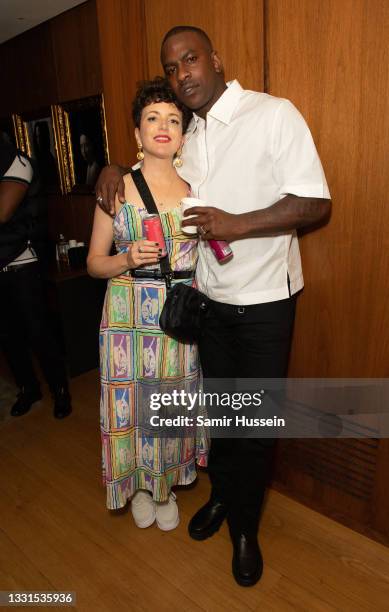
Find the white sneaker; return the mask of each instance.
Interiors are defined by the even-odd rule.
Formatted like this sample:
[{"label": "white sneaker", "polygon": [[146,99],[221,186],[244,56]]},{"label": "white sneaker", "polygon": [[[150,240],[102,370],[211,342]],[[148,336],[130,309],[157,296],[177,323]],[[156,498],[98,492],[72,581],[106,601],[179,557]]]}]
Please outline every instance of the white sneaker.
[{"label": "white sneaker", "polygon": [[179,516],[178,509],[176,501],[176,495],[172,492],[170,492],[168,500],[165,502],[156,502],[156,521],[159,528],[164,531],[167,531],[175,529],[179,523]]},{"label": "white sneaker", "polygon": [[136,525],[140,528],[146,528],[154,523],[156,516],[156,507],[151,495],[147,490],[138,490],[133,497],[131,501],[131,510]]}]

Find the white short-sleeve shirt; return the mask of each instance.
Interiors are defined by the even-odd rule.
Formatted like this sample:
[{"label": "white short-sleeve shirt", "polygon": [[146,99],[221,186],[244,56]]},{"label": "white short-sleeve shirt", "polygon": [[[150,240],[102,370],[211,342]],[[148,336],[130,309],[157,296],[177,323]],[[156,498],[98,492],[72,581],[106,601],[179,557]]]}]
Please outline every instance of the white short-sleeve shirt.
[{"label": "white short-sleeve shirt", "polygon": [[[208,113],[206,122],[195,114],[188,131],[183,154],[184,164],[179,173],[190,184],[194,195],[208,204],[235,214],[267,208],[288,194],[306,197],[330,198],[330,196],[322,167],[310,131],[303,118],[290,101],[261,93],[244,90],[237,81],[232,81]],[[303,277],[297,236],[295,230],[268,236],[243,239],[232,242],[233,259],[223,265],[219,264],[206,241],[200,241],[197,274],[198,287],[212,299],[220,302],[238,305],[249,305],[284,299],[289,296],[288,279],[289,275],[291,295],[303,288]]]},{"label": "white short-sleeve shirt", "polygon": [[[27,158],[20,154],[21,155],[16,155],[11,165],[0,179],[3,182],[15,182],[29,185],[32,181],[33,175],[33,170],[31,164]],[[38,259],[35,252],[31,246],[28,246],[18,257],[8,264],[8,267],[34,262]]]},{"label": "white short-sleeve shirt", "polygon": [[8,169],[0,179],[0,181],[7,182],[7,181],[14,182],[24,183],[29,185],[31,183],[33,176],[33,170],[31,165],[28,159],[22,155],[16,155],[12,163]]}]

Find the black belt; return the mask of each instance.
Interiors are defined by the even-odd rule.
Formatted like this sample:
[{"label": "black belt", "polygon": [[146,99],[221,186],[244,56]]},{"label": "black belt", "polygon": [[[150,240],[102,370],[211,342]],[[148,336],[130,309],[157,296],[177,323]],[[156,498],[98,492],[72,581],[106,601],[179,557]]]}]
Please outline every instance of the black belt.
[{"label": "black belt", "polygon": [[27,268],[35,264],[35,265],[39,263],[38,261],[33,261],[25,264],[9,265],[2,268],[0,268],[0,273],[3,272],[17,272]]},{"label": "black belt", "polygon": [[[165,280],[165,275],[159,270],[133,269],[131,272],[131,276],[137,278],[142,278],[160,280]],[[194,270],[189,270],[187,271],[172,271],[170,275],[169,275],[171,279],[187,279],[194,278],[195,272]]]}]

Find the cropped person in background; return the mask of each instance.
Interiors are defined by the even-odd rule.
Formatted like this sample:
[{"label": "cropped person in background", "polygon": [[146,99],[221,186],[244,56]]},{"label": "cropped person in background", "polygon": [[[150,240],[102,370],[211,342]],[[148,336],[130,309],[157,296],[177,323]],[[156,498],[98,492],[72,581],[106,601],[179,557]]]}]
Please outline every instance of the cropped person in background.
[{"label": "cropped person in background", "polygon": [[0,144],[0,344],[20,391],[16,402],[11,409],[11,416],[20,416],[28,412],[33,404],[42,398],[40,386],[33,367],[30,349],[36,354],[54,400],[54,417],[64,419],[71,411],[71,402],[68,387],[66,368],[60,347],[52,329],[45,296],[44,269],[45,248],[47,243],[46,226],[46,200],[41,194],[37,168],[35,163],[10,144]]}]

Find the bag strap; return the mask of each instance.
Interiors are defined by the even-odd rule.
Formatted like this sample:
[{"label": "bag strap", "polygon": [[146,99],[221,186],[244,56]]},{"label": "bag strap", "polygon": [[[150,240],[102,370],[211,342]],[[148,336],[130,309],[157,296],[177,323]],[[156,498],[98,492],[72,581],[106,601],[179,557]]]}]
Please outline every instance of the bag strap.
[{"label": "bag strap", "polygon": [[135,185],[144,204],[149,214],[159,214],[158,210],[150,190],[142,173],[140,168],[130,171]]},{"label": "bag strap", "polygon": [[[159,212],[149,188],[140,168],[130,171],[135,185],[144,204],[149,214],[157,214],[160,218]],[[164,276],[167,289],[171,288],[172,271],[171,269],[168,254],[165,257],[161,258],[160,263],[161,272]]]}]

